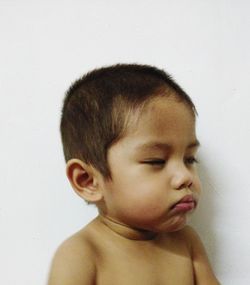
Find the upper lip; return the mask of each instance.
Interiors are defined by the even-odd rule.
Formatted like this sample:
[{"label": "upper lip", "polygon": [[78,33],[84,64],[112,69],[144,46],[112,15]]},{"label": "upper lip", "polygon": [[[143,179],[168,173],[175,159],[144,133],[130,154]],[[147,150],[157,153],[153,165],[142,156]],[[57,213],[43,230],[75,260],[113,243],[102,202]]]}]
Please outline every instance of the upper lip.
[{"label": "upper lip", "polygon": [[192,201],[195,205],[196,207],[197,201],[193,195],[189,194],[190,195],[186,195],[177,202],[173,204],[172,208],[176,205],[180,203],[192,203]]}]

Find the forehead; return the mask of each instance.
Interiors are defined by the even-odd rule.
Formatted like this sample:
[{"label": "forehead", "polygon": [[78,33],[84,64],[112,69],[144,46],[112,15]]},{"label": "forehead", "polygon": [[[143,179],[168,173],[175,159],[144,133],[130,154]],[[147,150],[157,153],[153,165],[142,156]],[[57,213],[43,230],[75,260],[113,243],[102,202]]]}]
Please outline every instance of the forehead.
[{"label": "forehead", "polygon": [[161,148],[177,148],[197,147],[199,144],[196,138],[195,129],[195,116],[189,106],[185,103],[173,97],[159,97],[148,102],[140,111],[130,116],[129,124],[127,126],[126,134],[118,143],[127,148],[132,148],[135,150],[145,150]]},{"label": "forehead", "polygon": [[193,112],[189,106],[184,102],[179,101],[179,100],[172,96],[170,97],[160,97],[152,100],[142,108],[142,110],[134,116],[132,114],[128,128],[128,133],[132,134],[132,133],[136,134],[146,129],[152,132],[159,132],[159,135],[162,135],[162,130],[171,130],[180,131],[185,129],[189,131],[195,131],[195,116]]}]

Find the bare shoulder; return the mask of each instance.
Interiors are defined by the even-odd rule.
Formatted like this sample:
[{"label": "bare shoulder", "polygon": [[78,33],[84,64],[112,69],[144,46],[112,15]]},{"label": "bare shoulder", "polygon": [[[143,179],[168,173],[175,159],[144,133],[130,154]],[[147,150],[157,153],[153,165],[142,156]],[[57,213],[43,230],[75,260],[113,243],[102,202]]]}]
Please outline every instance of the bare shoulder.
[{"label": "bare shoulder", "polygon": [[202,284],[203,285],[218,285],[220,284],[216,278],[214,274],[211,266],[204,246],[197,232],[190,226],[186,226],[185,228],[180,231],[181,236],[185,239],[190,249],[193,265],[195,278],[196,282],[195,284],[198,285]]},{"label": "bare shoulder", "polygon": [[94,284],[95,276],[95,268],[93,244],[91,242],[88,231],[83,229],[67,239],[60,245],[56,251],[52,262],[49,276],[48,285],[77,285],[84,284],[88,285]]}]

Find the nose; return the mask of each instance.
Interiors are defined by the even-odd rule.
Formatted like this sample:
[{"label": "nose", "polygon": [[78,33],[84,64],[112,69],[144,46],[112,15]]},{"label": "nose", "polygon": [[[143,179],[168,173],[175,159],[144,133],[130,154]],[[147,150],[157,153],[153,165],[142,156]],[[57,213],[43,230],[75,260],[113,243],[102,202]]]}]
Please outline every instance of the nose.
[{"label": "nose", "polygon": [[176,190],[180,190],[185,188],[189,188],[192,186],[193,182],[193,175],[189,169],[185,166],[183,165],[175,168],[173,171],[172,179],[171,180],[172,188]]}]

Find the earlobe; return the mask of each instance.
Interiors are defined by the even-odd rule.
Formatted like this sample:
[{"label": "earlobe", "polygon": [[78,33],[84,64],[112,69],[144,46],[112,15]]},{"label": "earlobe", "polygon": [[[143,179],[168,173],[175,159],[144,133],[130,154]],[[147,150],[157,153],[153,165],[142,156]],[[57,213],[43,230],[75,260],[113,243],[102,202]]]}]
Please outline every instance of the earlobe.
[{"label": "earlobe", "polygon": [[76,193],[82,198],[88,202],[95,203],[95,202],[99,202],[102,198],[102,192],[100,188],[97,180],[97,176],[95,174],[95,170],[89,165],[78,159],[71,159],[67,162],[66,169],[66,173],[71,185]]}]

